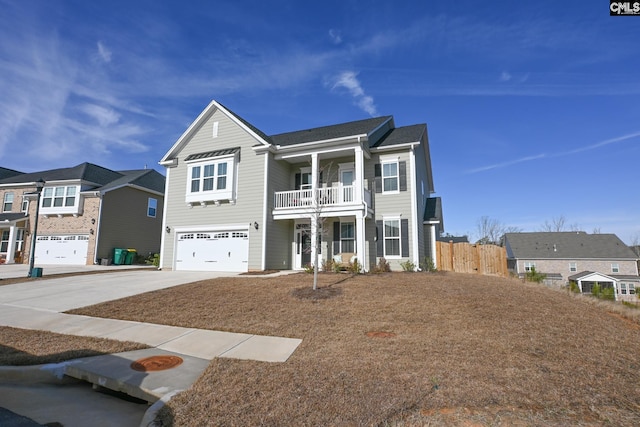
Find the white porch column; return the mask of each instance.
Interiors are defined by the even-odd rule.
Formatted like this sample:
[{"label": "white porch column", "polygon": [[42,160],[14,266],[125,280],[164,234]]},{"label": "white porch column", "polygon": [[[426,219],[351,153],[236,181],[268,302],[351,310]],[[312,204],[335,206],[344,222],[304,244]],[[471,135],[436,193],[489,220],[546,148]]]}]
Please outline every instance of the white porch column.
[{"label": "white porch column", "polygon": [[15,261],[15,251],[17,232],[17,228],[15,224],[10,226],[9,232],[9,236],[7,252],[6,261],[7,264],[13,264]]},{"label": "white porch column", "polygon": [[431,257],[433,264],[434,267],[437,268],[437,264],[436,243],[436,225],[434,224],[430,224],[429,226],[430,234],[429,232],[430,245],[430,249]]},{"label": "white porch column", "polygon": [[355,190],[355,202],[361,203],[364,199],[364,169],[363,165],[364,161],[363,152],[362,148],[359,146],[354,149],[355,159],[355,178],[353,183]]},{"label": "white porch column", "polygon": [[320,219],[320,212],[318,188],[319,169],[318,154],[314,152],[311,156],[312,163],[311,168],[312,197],[311,228],[311,262],[314,266],[315,269],[320,267],[315,265],[317,257],[318,227],[318,223]]},{"label": "white porch column", "polygon": [[356,252],[358,261],[362,267],[365,272],[369,270],[369,266],[368,259],[366,259],[365,246],[366,235],[365,232],[365,219],[363,214],[357,214],[356,217]]}]

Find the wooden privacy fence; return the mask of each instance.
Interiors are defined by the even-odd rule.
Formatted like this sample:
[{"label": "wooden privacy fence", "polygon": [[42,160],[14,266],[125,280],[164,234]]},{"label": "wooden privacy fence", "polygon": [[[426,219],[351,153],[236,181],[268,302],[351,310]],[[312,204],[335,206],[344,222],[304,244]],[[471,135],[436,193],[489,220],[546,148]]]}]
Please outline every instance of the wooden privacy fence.
[{"label": "wooden privacy fence", "polygon": [[464,243],[442,242],[436,242],[437,260],[437,269],[444,271],[451,271],[463,273],[474,273],[488,275],[508,276],[507,265],[506,252],[505,248],[493,245],[485,245]]}]

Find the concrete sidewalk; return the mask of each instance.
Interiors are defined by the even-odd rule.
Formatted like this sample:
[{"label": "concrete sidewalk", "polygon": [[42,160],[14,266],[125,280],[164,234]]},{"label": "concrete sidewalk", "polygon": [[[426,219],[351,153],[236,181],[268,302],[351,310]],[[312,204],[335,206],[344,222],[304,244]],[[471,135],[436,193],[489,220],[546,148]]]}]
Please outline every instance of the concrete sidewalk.
[{"label": "concrete sidewalk", "polygon": [[[150,349],[78,359],[58,364],[33,367],[0,367],[0,383],[5,385],[16,384],[16,392],[22,390],[20,383],[48,378],[55,384],[55,379],[64,375],[90,382],[100,388],[104,387],[150,402],[160,404],[174,394],[187,388],[200,377],[212,359],[217,357],[272,362],[285,362],[303,340],[298,339],[216,331],[66,314],[63,311],[186,283],[223,276],[236,276],[232,273],[139,271],[122,270],[117,272],[48,279],[44,278],[17,284],[0,286],[0,326],[49,331],[64,334],[132,341],[150,345]],[[22,394],[1,393],[0,405],[38,420],[32,413],[36,408],[30,398],[16,397]],[[180,362],[177,366],[155,372],[140,372],[134,369],[132,364],[142,359],[164,357],[178,358]],[[157,409],[147,411],[142,424],[152,419]],[[66,409],[58,415],[63,417],[73,410]],[[74,426],[72,419],[63,425]]]}]

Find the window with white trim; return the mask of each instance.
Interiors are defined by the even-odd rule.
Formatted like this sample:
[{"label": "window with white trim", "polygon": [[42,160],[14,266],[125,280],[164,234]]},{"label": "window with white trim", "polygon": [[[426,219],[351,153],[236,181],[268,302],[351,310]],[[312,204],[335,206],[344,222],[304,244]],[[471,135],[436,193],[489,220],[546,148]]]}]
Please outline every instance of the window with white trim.
[{"label": "window with white trim", "polygon": [[153,198],[148,198],[147,215],[149,217],[155,218],[157,213],[157,199]]},{"label": "window with white trim", "polygon": [[50,214],[79,213],[79,190],[78,186],[57,186],[55,187],[44,187],[41,196],[41,209],[43,214]]},{"label": "window with white trim", "polygon": [[617,263],[612,263],[611,266],[611,272],[614,273],[619,273],[619,264]]},{"label": "window with white trim", "polygon": [[6,230],[2,230],[0,240],[0,252],[6,253],[8,251],[9,235],[10,233],[8,229],[4,229]]},{"label": "window with white trim", "polygon": [[394,219],[390,220],[383,220],[383,227],[384,256],[388,258],[391,257],[400,257],[401,253],[401,244],[400,221],[399,219]]},{"label": "window with white trim", "polygon": [[10,212],[12,209],[14,197],[14,194],[11,192],[7,192],[4,194],[3,211],[4,212]]},{"label": "window with white trim", "polygon": [[636,292],[635,288],[635,284],[631,283],[628,284],[629,294],[635,294]]},{"label": "window with white trim", "polygon": [[29,200],[23,195],[21,207],[21,212],[25,212],[24,213],[28,212],[29,202]]},{"label": "window with white trim", "polygon": [[575,262],[570,262],[569,264],[569,268],[570,272],[577,272],[577,263]]},{"label": "window with white trim", "polygon": [[620,283],[620,293],[624,295],[628,294],[627,293],[627,287],[626,283]]},{"label": "window with white trim", "polygon": [[234,187],[234,157],[227,157],[223,159],[210,160],[189,165],[189,177],[187,189],[186,200],[189,203],[222,200],[229,200],[234,198],[233,185]]},{"label": "window with white trim", "polygon": [[398,162],[393,162],[381,163],[382,173],[382,187],[383,193],[390,192],[395,192],[399,191],[399,181]]},{"label": "window with white trim", "polygon": [[536,263],[534,262],[524,262],[524,268],[525,272],[532,272],[536,267]]}]

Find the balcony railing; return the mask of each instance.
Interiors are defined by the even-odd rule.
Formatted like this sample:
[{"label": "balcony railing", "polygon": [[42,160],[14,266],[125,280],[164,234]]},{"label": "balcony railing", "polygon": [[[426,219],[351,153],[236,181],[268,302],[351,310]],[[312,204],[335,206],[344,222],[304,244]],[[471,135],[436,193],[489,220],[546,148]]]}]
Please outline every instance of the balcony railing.
[{"label": "balcony railing", "polygon": [[[342,186],[338,187],[333,187],[316,189],[317,201],[320,206],[336,206],[353,204],[357,202],[355,188],[354,186]],[[274,209],[309,208],[314,206],[313,190],[309,189],[304,189],[300,190],[295,190],[275,192]],[[365,189],[365,200],[370,206],[371,200],[371,195],[369,191]]]}]

